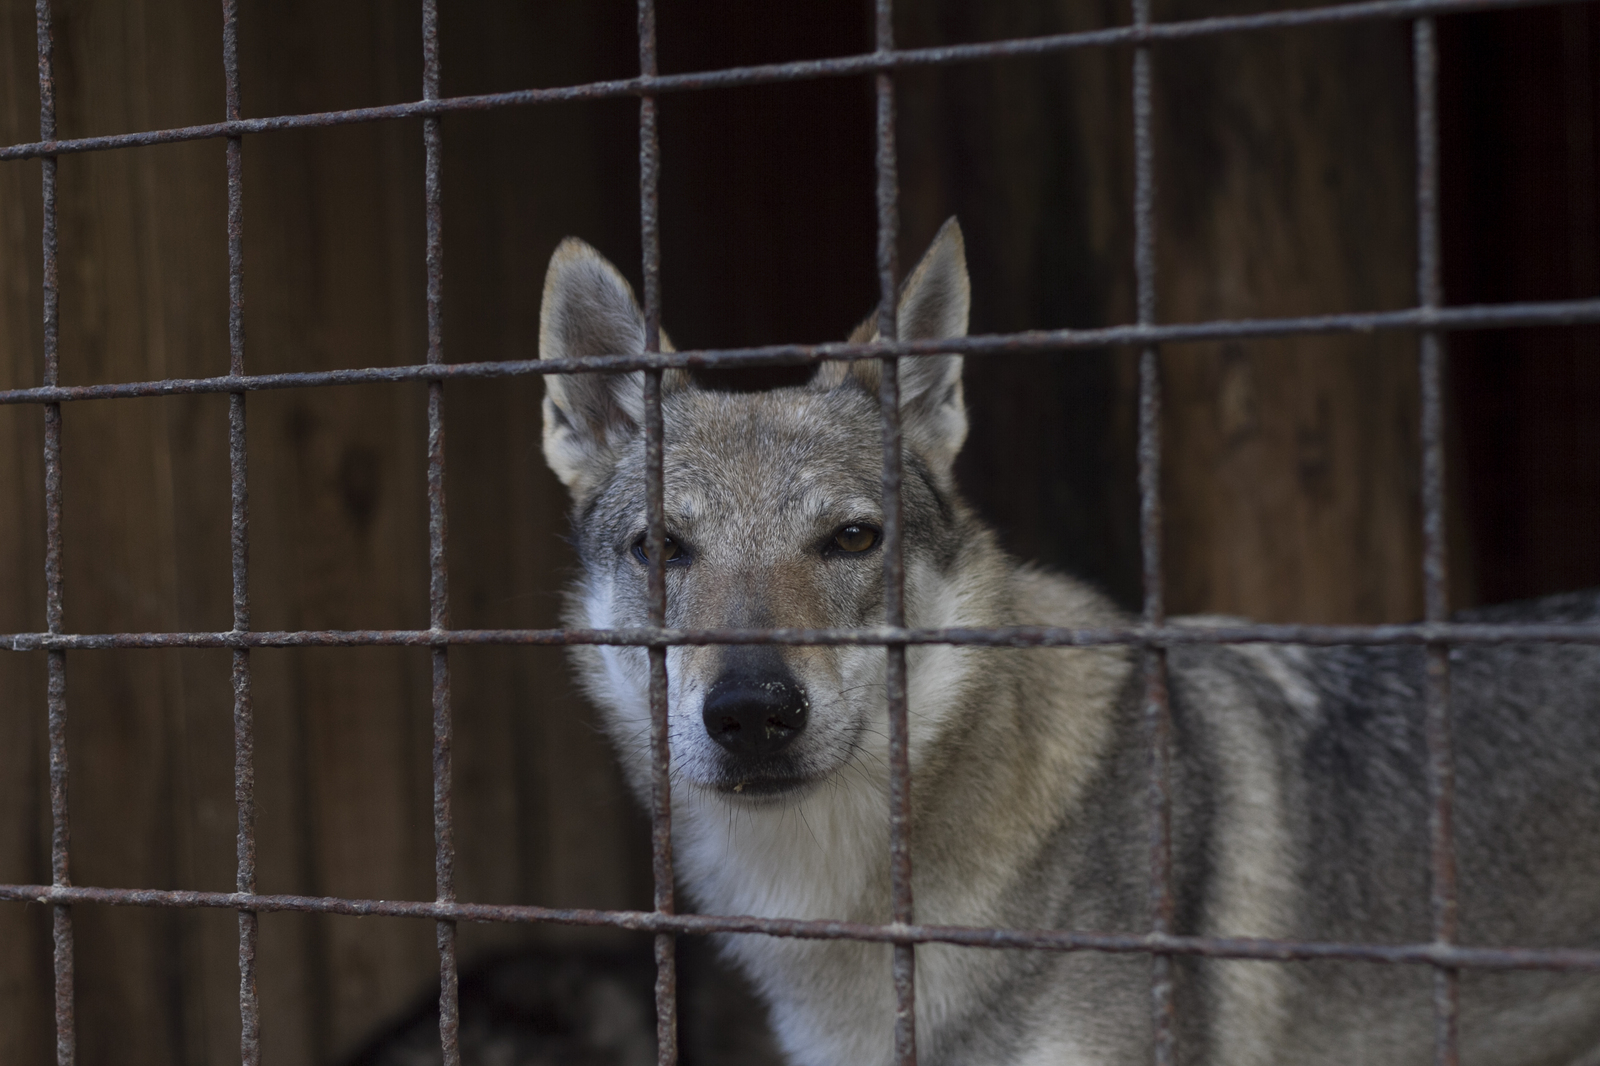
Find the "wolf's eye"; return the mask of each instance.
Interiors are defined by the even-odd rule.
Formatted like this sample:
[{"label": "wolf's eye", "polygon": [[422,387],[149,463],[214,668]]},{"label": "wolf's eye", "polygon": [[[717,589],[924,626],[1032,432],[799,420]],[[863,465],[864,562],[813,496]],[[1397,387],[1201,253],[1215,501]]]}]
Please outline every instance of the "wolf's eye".
[{"label": "wolf's eye", "polygon": [[[663,559],[665,563],[686,562],[687,557],[676,541],[669,536],[665,537]],[[646,548],[646,538],[641,536],[632,549],[634,555],[639,562],[648,565],[648,554]]]},{"label": "wolf's eye", "polygon": [[880,538],[880,531],[870,526],[853,524],[844,527],[835,534],[828,546],[831,551],[855,554],[865,552],[876,546]]}]

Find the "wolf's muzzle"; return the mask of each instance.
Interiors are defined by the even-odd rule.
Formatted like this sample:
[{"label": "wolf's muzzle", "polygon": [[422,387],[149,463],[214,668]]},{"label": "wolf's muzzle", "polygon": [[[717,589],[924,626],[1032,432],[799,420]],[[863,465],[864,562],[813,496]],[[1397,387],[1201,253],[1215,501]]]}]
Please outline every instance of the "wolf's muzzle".
[{"label": "wolf's muzzle", "polygon": [[713,684],[703,702],[703,723],[708,735],[719,745],[736,757],[757,757],[775,754],[789,745],[805,728],[808,716],[808,702],[800,686],[784,673],[764,673],[759,675],[726,674]]}]

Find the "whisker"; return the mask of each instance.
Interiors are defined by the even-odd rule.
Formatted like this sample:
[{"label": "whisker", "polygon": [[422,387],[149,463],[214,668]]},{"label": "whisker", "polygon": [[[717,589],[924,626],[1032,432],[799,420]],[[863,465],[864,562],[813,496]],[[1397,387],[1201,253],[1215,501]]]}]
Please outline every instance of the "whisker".
[{"label": "whisker", "polygon": [[795,804],[793,808],[819,850],[822,851],[822,843],[815,833],[804,813],[804,804]]}]

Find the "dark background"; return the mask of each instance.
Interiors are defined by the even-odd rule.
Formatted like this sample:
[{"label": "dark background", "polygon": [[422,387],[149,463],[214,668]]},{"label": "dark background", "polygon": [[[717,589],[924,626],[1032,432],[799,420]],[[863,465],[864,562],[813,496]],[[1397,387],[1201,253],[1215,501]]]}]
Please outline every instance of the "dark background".
[{"label": "dark background", "polygon": [[[1591,7],[1571,6],[1516,13],[1489,13],[1441,23],[1444,177],[1445,285],[1451,303],[1585,297],[1600,292],[1600,171],[1596,170],[1600,128],[1600,14]],[[1600,331],[1591,328],[1468,333],[1452,340],[1459,483],[1470,534],[1476,599],[1490,603],[1600,583],[1600,358]]]},{"label": "dark background", "polygon": [[[1375,24],[1173,44],[1156,50],[1159,316],[1163,321],[1395,308],[1415,302],[1409,28]],[[1164,352],[1168,598],[1174,611],[1229,611],[1265,620],[1375,622],[1419,616],[1415,339],[1399,335],[1174,346]],[[1130,54],[1115,49],[905,73],[898,78],[903,264],[910,265],[945,217],[959,214],[968,242],[977,333],[1132,320]],[[870,81],[844,80],[664,97],[661,103],[663,292],[666,323],[681,347],[841,338],[875,297]],[[1440,19],[1446,299],[1457,304],[1599,295],[1596,157],[1600,20],[1589,5]],[[420,362],[424,351],[420,126],[406,122],[254,136],[245,141],[247,366],[253,373]],[[432,891],[427,654],[412,649],[255,652],[262,891],[425,899]],[[264,393],[249,397],[253,609],[257,629],[425,626],[424,389],[388,386]],[[648,863],[641,822],[553,649],[453,650],[461,899],[611,907],[648,905]],[[1451,336],[1451,587],[1458,607],[1600,583],[1600,367],[1594,328]],[[79,884],[229,890],[233,881],[232,731],[227,652],[125,651],[68,656],[74,879]],[[223,144],[204,142],[61,159],[62,379],[69,384],[220,373],[227,364]],[[559,238],[577,233],[638,276],[637,104],[623,100],[445,118],[446,359],[531,357],[544,264]],[[229,626],[225,397],[68,404],[65,415],[66,627],[75,632],[218,629]],[[1088,577],[1128,605],[1138,600],[1130,354],[973,359],[966,372],[973,433],[959,470],[964,488],[1018,553]],[[538,454],[537,380],[451,383],[447,391],[453,623],[459,626],[555,626],[569,567],[563,496]],[[228,1062],[238,1054],[234,915],[76,908],[80,1061],[149,1064]],[[270,1062],[339,1062],[429,994],[437,969],[428,923],[268,914],[260,922],[264,1042]],[[59,130],[68,138],[221,118],[220,6],[205,0],[64,0],[56,5]],[[244,0],[240,36],[247,117],[416,99],[421,76],[419,14],[395,0]],[[634,7],[622,1],[445,4],[441,34],[446,95],[576,83],[635,72]],[[661,0],[660,68],[683,71],[868,50],[863,4]],[[0,656],[0,883],[48,881],[43,656]],[[35,407],[0,407],[0,633],[43,629],[42,413]],[[0,164],[0,388],[40,382],[39,163]],[[1118,2],[906,0],[896,32],[908,47],[1082,29],[1127,21]],[[46,1062],[51,1041],[48,915],[40,906],[0,906],[0,1062]],[[0,139],[37,138],[33,7],[11,0],[0,6]],[[466,963],[575,933],[463,926]],[[1260,8],[1237,0],[1166,0],[1161,20]]]}]

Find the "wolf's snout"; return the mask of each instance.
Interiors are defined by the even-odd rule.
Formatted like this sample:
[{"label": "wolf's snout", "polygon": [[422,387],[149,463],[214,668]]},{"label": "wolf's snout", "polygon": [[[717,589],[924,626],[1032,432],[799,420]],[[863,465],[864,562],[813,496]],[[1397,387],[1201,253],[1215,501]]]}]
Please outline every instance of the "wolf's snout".
[{"label": "wolf's snout", "polygon": [[808,715],[808,705],[803,692],[795,682],[781,675],[752,676],[736,675],[722,677],[710,689],[703,703],[703,722],[708,735],[722,747],[737,756],[758,756],[774,754],[786,747],[804,730]]}]

